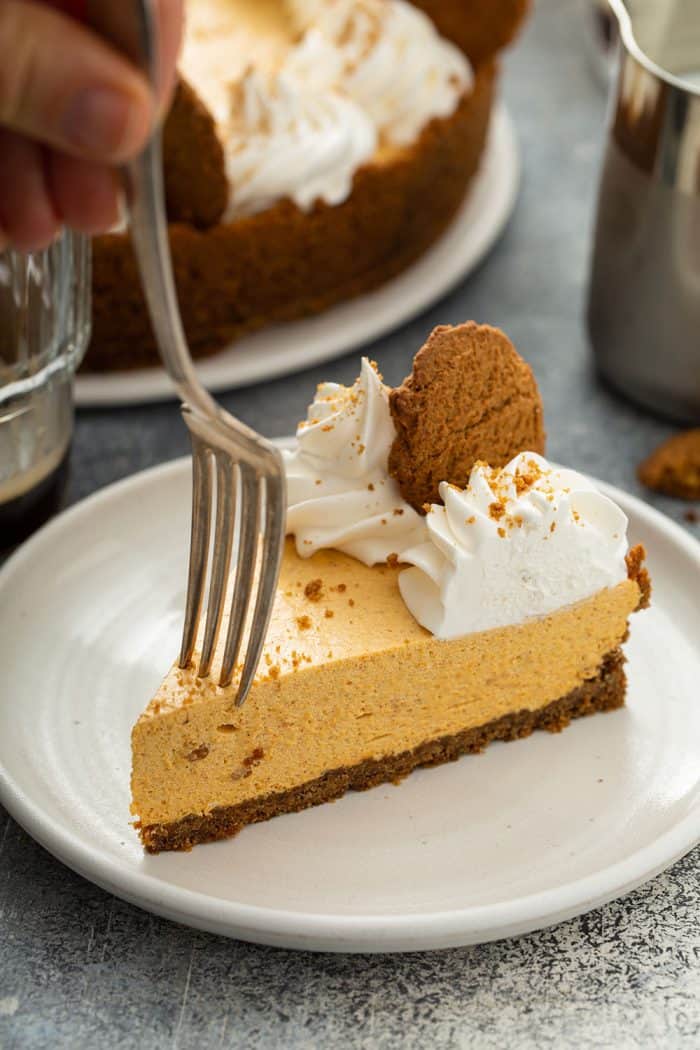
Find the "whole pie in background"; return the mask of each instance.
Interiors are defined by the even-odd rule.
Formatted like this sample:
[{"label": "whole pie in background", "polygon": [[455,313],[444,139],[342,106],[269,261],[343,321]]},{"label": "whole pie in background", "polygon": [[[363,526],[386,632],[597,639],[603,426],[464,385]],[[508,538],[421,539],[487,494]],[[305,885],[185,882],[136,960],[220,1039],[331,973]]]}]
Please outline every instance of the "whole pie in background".
[{"label": "whole pie in background", "polygon": [[[184,324],[194,356],[213,354],[245,333],[269,324],[317,313],[338,302],[375,288],[411,264],[438,238],[459,208],[485,146],[497,77],[497,53],[514,36],[530,0],[364,0],[189,0],[187,29],[175,99],[164,129],[165,172],[171,247]],[[95,371],[153,366],[158,360],[127,232],[120,230],[94,239],[94,334],[84,368]]]}]

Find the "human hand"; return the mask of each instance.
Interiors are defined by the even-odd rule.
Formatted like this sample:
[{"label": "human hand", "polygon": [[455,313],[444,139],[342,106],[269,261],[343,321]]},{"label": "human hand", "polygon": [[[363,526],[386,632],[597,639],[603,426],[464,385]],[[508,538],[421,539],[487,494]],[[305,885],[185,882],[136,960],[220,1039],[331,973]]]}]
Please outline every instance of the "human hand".
[{"label": "human hand", "polygon": [[[152,119],[152,96],[145,78],[105,42],[79,22],[85,0],[0,0],[0,250],[9,246],[25,251],[41,249],[51,243],[63,225],[90,235],[111,228],[119,219],[119,185],[116,166],[138,153],[147,139]],[[153,0],[158,19],[161,60],[158,97],[159,112],[165,111],[172,88],[183,20],[183,0]]]}]

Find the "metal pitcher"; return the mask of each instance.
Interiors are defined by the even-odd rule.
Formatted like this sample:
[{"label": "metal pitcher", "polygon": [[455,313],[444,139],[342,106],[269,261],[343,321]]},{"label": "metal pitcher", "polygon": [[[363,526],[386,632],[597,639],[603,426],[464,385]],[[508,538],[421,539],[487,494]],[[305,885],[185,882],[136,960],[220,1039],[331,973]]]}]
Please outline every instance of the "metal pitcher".
[{"label": "metal pitcher", "polygon": [[608,0],[620,27],[620,62],[610,107],[609,136],[599,195],[588,304],[588,327],[596,362],[602,375],[623,393],[656,412],[684,422],[700,424],[700,0]]}]

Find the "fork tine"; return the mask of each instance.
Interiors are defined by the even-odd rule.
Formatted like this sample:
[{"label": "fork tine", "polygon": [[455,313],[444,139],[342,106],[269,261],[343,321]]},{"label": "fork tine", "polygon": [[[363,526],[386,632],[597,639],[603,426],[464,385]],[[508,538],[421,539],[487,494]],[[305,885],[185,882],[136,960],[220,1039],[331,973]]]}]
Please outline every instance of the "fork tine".
[{"label": "fork tine", "polygon": [[245,463],[239,463],[239,530],[236,572],[230,619],[222,663],[219,685],[223,687],[230,683],[240,649],[246,617],[254,584],[254,577],[258,538],[260,512],[259,489],[255,470]]},{"label": "fork tine", "polygon": [[192,510],[190,556],[185,617],[179,663],[182,668],[189,666],[192,657],[201,613],[209,547],[212,491],[212,480],[210,454],[208,448],[196,435],[192,434],[193,485],[192,490]]},{"label": "fork tine", "polygon": [[285,530],[285,482],[282,476],[276,474],[265,478],[261,493],[264,497],[265,514],[263,548],[262,552],[257,597],[246,656],[235,706],[242,706],[250,689],[260,658],[270,619],[283,549]]},{"label": "fork tine", "polygon": [[207,612],[203,644],[198,673],[198,677],[206,677],[209,673],[212,659],[220,631],[230,564],[234,529],[233,466],[229,456],[224,453],[216,453],[217,503],[211,574],[207,606]]}]

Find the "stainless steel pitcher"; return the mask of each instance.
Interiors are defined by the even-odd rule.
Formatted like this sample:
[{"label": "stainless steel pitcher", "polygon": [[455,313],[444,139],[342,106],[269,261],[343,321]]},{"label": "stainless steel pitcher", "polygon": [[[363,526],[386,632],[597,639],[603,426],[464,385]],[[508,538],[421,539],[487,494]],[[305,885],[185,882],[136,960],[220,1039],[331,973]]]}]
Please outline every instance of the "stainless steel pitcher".
[{"label": "stainless steel pitcher", "polygon": [[587,313],[590,338],[598,368],[604,377],[624,394],[657,412],[684,422],[700,424],[700,0],[608,0],[620,26],[620,61],[610,109],[609,139],[600,188]]}]

